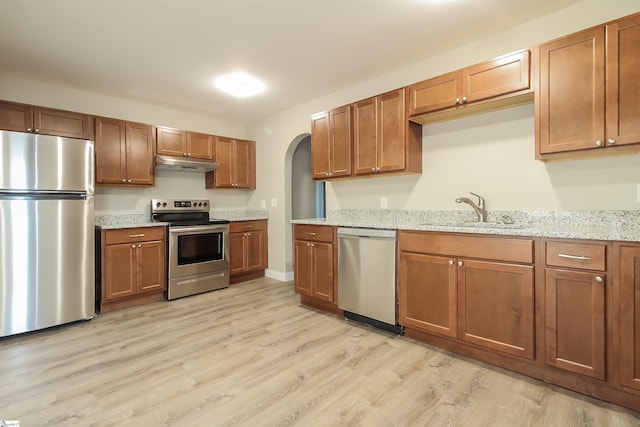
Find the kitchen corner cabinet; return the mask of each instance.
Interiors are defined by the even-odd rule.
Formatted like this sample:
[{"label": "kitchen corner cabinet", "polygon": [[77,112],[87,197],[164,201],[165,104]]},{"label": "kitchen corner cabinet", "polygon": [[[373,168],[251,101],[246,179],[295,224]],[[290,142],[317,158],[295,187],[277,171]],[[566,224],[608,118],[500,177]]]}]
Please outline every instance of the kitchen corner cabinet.
[{"label": "kitchen corner cabinet", "polygon": [[322,180],[351,176],[352,171],[352,147],[353,139],[351,119],[351,106],[347,105],[325,112],[313,114],[311,124],[312,177],[313,179]]},{"label": "kitchen corner cabinet", "polygon": [[134,228],[101,230],[101,265],[100,290],[96,293],[100,296],[99,311],[104,312],[153,301],[163,300],[166,287],[166,260],[165,227],[143,227]]},{"label": "kitchen corner cabinet", "polygon": [[268,264],[268,225],[267,220],[251,220],[247,221],[234,221],[230,223],[229,231],[230,253],[230,281],[232,284],[265,276],[264,272]]},{"label": "kitchen corner cabinet", "polygon": [[336,313],[337,307],[337,233],[336,228],[329,226],[294,224],[294,290],[301,295],[302,302],[316,307],[325,309]]},{"label": "kitchen corner cabinet", "polygon": [[27,105],[23,104],[8,102],[0,102],[0,129],[12,131],[27,132],[65,137],[84,139],[93,139],[93,131],[92,117],[86,114]]},{"label": "kitchen corner cabinet", "polygon": [[95,128],[96,184],[127,186],[154,186],[154,178],[153,167],[154,163],[153,152],[153,127],[149,125],[102,117],[95,117]]},{"label": "kitchen corner cabinet", "polygon": [[420,125],[409,121],[406,112],[405,89],[398,89],[353,104],[354,126],[354,175],[366,175],[390,172],[399,172],[422,173],[422,130]]},{"label": "kitchen corner cabinet", "polygon": [[519,101],[513,97],[522,95],[524,100],[530,100],[533,96],[531,92],[530,76],[531,51],[523,50],[423,81],[409,86],[409,113],[411,120],[421,123],[427,123],[434,120],[434,113],[444,110],[459,110],[454,113],[461,116],[461,109],[473,109],[482,101],[492,100],[497,103],[490,105],[485,103],[483,108],[487,110],[505,105],[515,104]]},{"label": "kitchen corner cabinet", "polygon": [[504,354],[532,360],[535,356],[534,317],[534,282],[533,251],[534,243],[532,239],[476,236],[408,231],[399,231],[399,264],[398,275],[399,297],[399,318],[400,324],[420,331],[452,338],[461,343],[481,347]]},{"label": "kitchen corner cabinet", "polygon": [[180,130],[164,127],[156,127],[156,153],[162,155],[200,159],[214,161],[214,136],[206,134]]},{"label": "kitchen corner cabinet", "polygon": [[619,271],[614,305],[618,313],[619,319],[616,324],[617,330],[614,338],[618,352],[618,356],[615,362],[619,370],[620,384],[640,394],[640,244],[620,243],[615,245],[615,249],[619,262]]},{"label": "kitchen corner cabinet", "polygon": [[536,113],[537,134],[536,155],[539,160],[614,153],[635,148],[628,145],[640,143],[640,106],[637,95],[640,90],[640,70],[637,59],[640,55],[640,13],[607,24],[589,29],[543,44],[539,48],[539,88],[537,92]]},{"label": "kitchen corner cabinet", "polygon": [[605,338],[606,328],[606,261],[607,245],[603,243],[591,243],[571,241],[545,241],[545,250],[546,258],[544,299],[546,364],[560,369],[603,380],[605,379],[606,342]]},{"label": "kitchen corner cabinet", "polygon": [[225,137],[215,136],[215,155],[218,163],[218,167],[215,171],[207,172],[205,180],[205,186],[207,189],[216,188],[256,189],[256,152],[255,141],[236,139]]}]

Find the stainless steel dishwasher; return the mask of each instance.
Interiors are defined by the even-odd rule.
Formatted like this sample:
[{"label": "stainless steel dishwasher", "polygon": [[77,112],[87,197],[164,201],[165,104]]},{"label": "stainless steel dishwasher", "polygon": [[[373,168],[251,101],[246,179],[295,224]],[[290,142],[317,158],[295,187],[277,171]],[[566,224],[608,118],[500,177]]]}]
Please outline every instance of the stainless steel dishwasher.
[{"label": "stainless steel dishwasher", "polygon": [[395,230],[387,230],[360,228],[338,228],[338,307],[343,310],[345,318],[368,323],[376,327],[400,334],[402,330],[397,321],[396,272],[396,250],[397,234]]}]

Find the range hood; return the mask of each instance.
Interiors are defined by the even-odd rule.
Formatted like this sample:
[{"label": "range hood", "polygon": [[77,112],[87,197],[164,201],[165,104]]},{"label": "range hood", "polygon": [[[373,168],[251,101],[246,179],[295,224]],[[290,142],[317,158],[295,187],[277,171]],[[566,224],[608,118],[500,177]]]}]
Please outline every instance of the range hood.
[{"label": "range hood", "polygon": [[209,161],[186,158],[166,156],[162,155],[156,155],[155,157],[156,169],[163,170],[171,170],[185,172],[193,172],[200,173],[209,172],[217,169],[218,165],[217,163]]}]

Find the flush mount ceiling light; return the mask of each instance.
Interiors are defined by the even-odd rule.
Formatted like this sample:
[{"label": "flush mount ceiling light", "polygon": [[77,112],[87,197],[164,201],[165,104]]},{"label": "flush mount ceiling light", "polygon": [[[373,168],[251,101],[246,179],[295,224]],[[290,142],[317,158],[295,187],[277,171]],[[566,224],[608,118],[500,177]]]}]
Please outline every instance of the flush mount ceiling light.
[{"label": "flush mount ceiling light", "polygon": [[244,98],[256,95],[263,92],[266,88],[265,84],[256,78],[242,71],[239,71],[221,76],[215,79],[214,84],[218,89],[235,97],[240,98]]}]

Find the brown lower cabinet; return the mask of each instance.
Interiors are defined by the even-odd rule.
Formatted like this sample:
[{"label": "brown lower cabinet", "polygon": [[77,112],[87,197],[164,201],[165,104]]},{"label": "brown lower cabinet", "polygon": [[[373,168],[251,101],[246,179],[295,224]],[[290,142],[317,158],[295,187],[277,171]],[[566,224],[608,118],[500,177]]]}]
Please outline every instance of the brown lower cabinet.
[{"label": "brown lower cabinet", "polygon": [[301,295],[301,303],[338,314],[342,313],[337,306],[337,228],[330,226],[295,224],[294,229],[294,290]]},{"label": "brown lower cabinet", "polygon": [[232,284],[261,277],[263,277],[268,264],[268,233],[267,220],[250,220],[246,221],[237,221],[231,222],[229,230],[230,254],[230,283]]},{"label": "brown lower cabinet", "polygon": [[399,232],[398,284],[399,294],[399,319],[408,337],[636,410],[640,410],[640,243],[618,243],[601,241],[495,236],[403,230]]},{"label": "brown lower cabinet", "polygon": [[98,310],[104,312],[126,307],[164,299],[164,292],[166,288],[166,245],[165,241],[166,231],[165,227],[143,227],[139,228],[130,228],[101,230],[99,235],[100,255],[99,277],[97,281],[98,289],[96,293],[99,297]]},{"label": "brown lower cabinet", "polygon": [[[502,353],[529,359],[534,359],[534,293],[533,240],[495,237],[484,237],[401,231],[399,235],[399,248],[400,252],[398,273],[399,299],[399,320],[402,325],[430,333],[438,334]],[[471,257],[485,258],[480,260]]]}]

